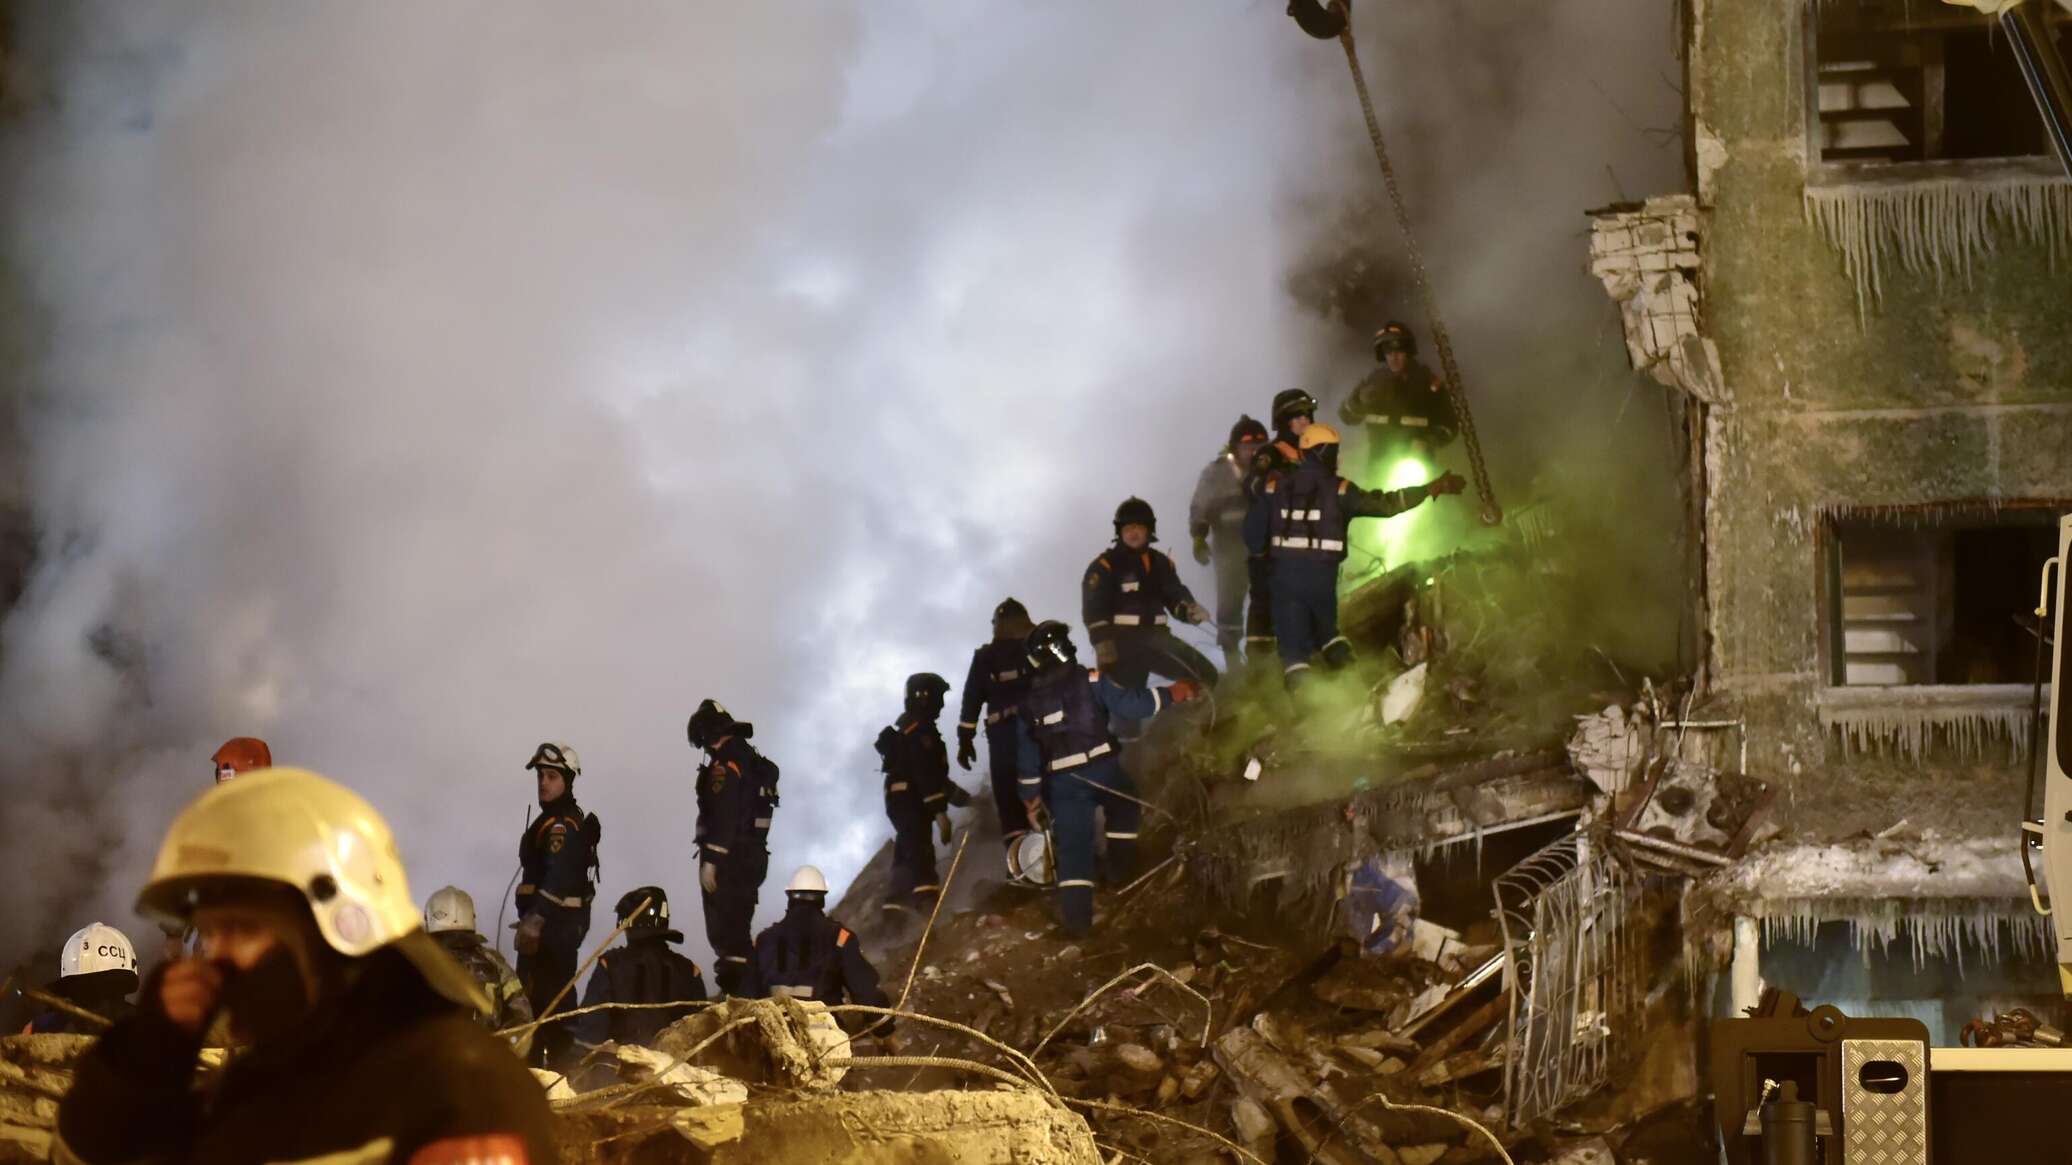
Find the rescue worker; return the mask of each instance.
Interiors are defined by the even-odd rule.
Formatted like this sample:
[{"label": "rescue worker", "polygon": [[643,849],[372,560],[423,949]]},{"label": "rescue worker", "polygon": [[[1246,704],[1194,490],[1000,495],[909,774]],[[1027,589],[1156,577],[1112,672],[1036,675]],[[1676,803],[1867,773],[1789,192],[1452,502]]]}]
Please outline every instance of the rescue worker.
[{"label": "rescue worker", "polygon": [[977,758],[976,742],[980,713],[984,709],[989,773],[1010,875],[1018,876],[1017,844],[1030,828],[1019,790],[1014,718],[1029,681],[1024,642],[1033,627],[1024,604],[1009,596],[995,608],[992,617],[992,639],[975,650],[961,697],[957,761],[968,772]]},{"label": "rescue worker", "polygon": [[219,783],[233,779],[241,774],[272,767],[272,760],[269,746],[262,739],[241,736],[228,739],[212,756],[214,782]]},{"label": "rescue worker", "polygon": [[[563,999],[557,1011],[570,1008],[565,989],[576,975],[582,944],[590,928],[601,828],[595,814],[587,814],[578,806],[572,784],[581,774],[580,756],[566,743],[547,742],[540,744],[525,767],[535,772],[540,816],[528,826],[520,845],[521,873],[514,900],[519,917],[514,945],[518,954],[517,972],[536,1018],[546,1019],[557,996]],[[553,1022],[539,1027],[532,1048],[535,1065],[562,1069],[574,1035],[564,1023]]]},{"label": "rescue worker", "polygon": [[1017,724],[1022,796],[1033,821],[1054,831],[1059,906],[1064,933],[1079,938],[1091,930],[1098,859],[1094,836],[1096,810],[1103,815],[1109,884],[1124,885],[1134,874],[1140,815],[1135,784],[1121,763],[1120,746],[1110,726],[1111,716],[1139,722],[1152,716],[1168,703],[1183,703],[1200,695],[1201,685],[1185,678],[1163,688],[1126,687],[1111,676],[1080,666],[1067,624],[1046,620],[1031,633],[1025,651],[1034,675]]},{"label": "rescue worker", "polygon": [[929,836],[931,821],[942,844],[950,842],[951,822],[948,813],[951,797],[947,751],[936,724],[949,686],[939,675],[919,672],[906,680],[903,713],[893,725],[882,730],[875,744],[883,762],[885,810],[895,832],[891,882],[883,909],[889,911],[914,910],[927,914],[940,890],[934,848]]},{"label": "rescue worker", "polygon": [[[275,768],[246,775],[204,793],[173,821],[138,900],[139,912],[194,926],[202,953],[154,968],[141,989],[137,1014],[114,1024],[80,1059],[71,1089],[59,1104],[53,1159],[97,1165],[149,1161],[237,1164],[284,1161],[394,1162],[412,1165],[547,1165],[559,1159],[544,1092],[509,1047],[481,1029],[470,1016],[488,1005],[475,982],[424,931],[392,833],[377,811],[356,794],[309,771]],[[196,1089],[197,1053],[219,1012],[243,1049],[208,1090]]]},{"label": "rescue worker", "polygon": [[[882,1008],[890,1006],[874,967],[863,954],[854,933],[824,913],[828,887],[819,869],[809,865],[798,868],[786,886],[787,907],[783,918],[757,935],[754,948],[763,989],[770,997],[812,999],[833,1006],[850,1003]],[[864,1029],[882,1036],[890,1033],[893,1021],[888,1016],[874,1023],[866,1021]]]},{"label": "rescue worker", "polygon": [[749,744],[754,725],[735,720],[721,704],[707,698],[698,706],[687,724],[688,741],[707,755],[696,784],[698,811],[696,833],[705,927],[715,958],[715,986],[726,995],[744,996],[753,993],[752,920],[768,865],[767,838],[777,804],[778,767]]},{"label": "rescue worker", "polygon": [[1340,418],[1347,424],[1365,424],[1370,458],[1384,465],[1406,456],[1424,456],[1451,441],[1454,435],[1454,414],[1444,383],[1438,375],[1417,360],[1416,337],[1405,324],[1391,321],[1374,335],[1374,354],[1380,365],[1356,386],[1340,408]]},{"label": "rescue worker", "polygon": [[[1290,388],[1275,395],[1271,406],[1271,422],[1275,430],[1273,440],[1254,455],[1245,490],[1248,506],[1255,503],[1269,475],[1291,469],[1300,463],[1299,435],[1313,422],[1317,404],[1315,398],[1301,388]],[[1250,602],[1246,617],[1246,657],[1263,658],[1274,649],[1271,555],[1253,549],[1248,560]]]},{"label": "rescue worker", "polygon": [[[697,1003],[708,997],[702,972],[692,960],[670,948],[685,937],[670,927],[668,895],[660,886],[644,886],[625,893],[615,906],[617,921],[626,927],[625,945],[603,952],[587,984],[581,1003],[586,1008],[609,1003],[634,1004]],[[694,1007],[615,1009],[592,1012],[579,1018],[582,1041],[593,1046],[609,1040],[623,1044],[649,1045],[665,1027],[693,1013]]]},{"label": "rescue worker", "polygon": [[[121,931],[96,921],[72,934],[60,954],[59,978],[49,985],[46,992],[107,1020],[123,1019],[136,1012],[129,998],[139,986],[138,961],[130,940]],[[53,1009],[36,1016],[25,1029],[26,1033],[97,1035],[104,1027],[72,1013]]]},{"label": "rescue worker", "polygon": [[1243,522],[1249,504],[1243,484],[1268,435],[1264,425],[1249,416],[1242,416],[1231,428],[1225,448],[1200,472],[1190,503],[1189,521],[1194,561],[1201,566],[1213,565],[1216,585],[1216,630],[1226,669],[1234,672],[1241,664],[1244,633],[1244,605],[1249,586],[1249,555],[1243,540]]},{"label": "rescue worker", "polygon": [[1427,499],[1463,491],[1465,480],[1449,472],[1426,484],[1392,491],[1367,491],[1337,475],[1338,433],[1330,425],[1308,425],[1300,439],[1303,460],[1292,469],[1270,473],[1247,518],[1246,539],[1254,553],[1271,553],[1275,631],[1286,684],[1293,693],[1310,670],[1312,657],[1320,655],[1327,668],[1340,668],[1352,659],[1351,643],[1338,630],[1336,582],[1340,565],[1346,557],[1349,522],[1357,517],[1389,517],[1407,511]]},{"label": "rescue worker", "polygon": [[[1133,496],[1118,506],[1113,519],[1115,542],[1089,565],[1083,586],[1082,613],[1100,667],[1108,669],[1115,681],[1126,688],[1142,688],[1152,673],[1169,679],[1187,679],[1206,689],[1220,678],[1216,668],[1203,654],[1171,633],[1168,623],[1169,613],[1197,626],[1208,621],[1209,615],[1180,580],[1171,558],[1151,546],[1156,540],[1156,517],[1150,504]],[[1141,733],[1140,722],[1119,717],[1115,729],[1124,742],[1134,741]]]},{"label": "rescue worker", "polygon": [[490,1001],[490,1010],[478,1016],[479,1021],[492,1032],[532,1022],[533,1009],[516,973],[498,950],[479,932],[475,906],[470,895],[458,887],[448,885],[433,893],[427,901],[424,913],[425,931],[459,964],[472,975]]}]

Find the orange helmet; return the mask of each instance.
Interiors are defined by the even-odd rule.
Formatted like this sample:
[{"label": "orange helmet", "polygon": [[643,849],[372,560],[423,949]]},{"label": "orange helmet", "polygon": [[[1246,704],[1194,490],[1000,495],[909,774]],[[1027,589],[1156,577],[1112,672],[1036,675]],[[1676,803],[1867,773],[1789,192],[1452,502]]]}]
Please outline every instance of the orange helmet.
[{"label": "orange helmet", "polygon": [[220,782],[245,773],[273,767],[269,746],[261,739],[250,737],[234,737],[227,741],[217,750],[212,759],[216,767],[216,780]]}]

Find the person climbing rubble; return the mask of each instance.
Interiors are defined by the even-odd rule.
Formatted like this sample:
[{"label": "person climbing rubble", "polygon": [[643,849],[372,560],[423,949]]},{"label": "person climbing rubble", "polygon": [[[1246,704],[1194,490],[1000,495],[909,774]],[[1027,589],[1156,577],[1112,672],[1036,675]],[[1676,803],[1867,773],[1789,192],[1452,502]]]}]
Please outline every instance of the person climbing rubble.
[{"label": "person climbing rubble", "polygon": [[[786,887],[787,907],[783,918],[757,935],[754,948],[763,990],[769,997],[817,1000],[831,1007],[845,1002],[883,1009],[891,1005],[881,987],[878,973],[862,952],[854,933],[824,913],[828,886],[817,866],[799,866]],[[892,1032],[893,1020],[889,1017],[863,1023],[860,1029],[884,1036]],[[859,1024],[844,1025],[857,1031]]]},{"label": "person climbing rubble", "polygon": [[[541,743],[524,767],[535,773],[540,816],[528,825],[520,844],[521,879],[515,890],[517,971],[536,1018],[547,1019],[549,1007],[576,975],[581,945],[590,928],[601,827],[595,814],[587,814],[578,806],[572,784],[582,773],[576,750],[566,743]],[[539,1066],[556,1067],[564,1061],[573,1037],[565,1024],[554,1022],[541,1026],[533,1043],[533,1057]]]},{"label": "person climbing rubble", "polygon": [[[181,812],[169,828],[136,906],[142,914],[196,927],[201,953],[157,967],[143,982],[136,1015],[116,1022],[80,1059],[73,1085],[59,1105],[53,1159],[103,1165],[134,1161],[245,1162],[326,1159],[440,1165],[545,1165],[558,1159],[545,1093],[510,1049],[474,1023],[469,1013],[488,1006],[474,980],[425,933],[392,832],[374,807],[346,788],[305,770],[274,768],[214,787]],[[207,1091],[194,1086],[203,1037],[220,1014],[243,1047]]]},{"label": "person climbing rubble", "polygon": [[427,901],[424,913],[425,931],[459,964],[473,976],[491,1003],[490,1009],[477,1017],[491,1031],[529,1023],[533,1018],[533,1010],[518,976],[503,956],[479,931],[475,905],[469,893],[450,884],[433,893]]},{"label": "person climbing rubble", "polygon": [[1096,811],[1102,815],[1106,846],[1107,879],[1111,885],[1124,885],[1134,874],[1140,815],[1135,783],[1123,766],[1110,717],[1135,722],[1152,718],[1168,703],[1182,703],[1201,695],[1202,685],[1184,678],[1157,690],[1121,684],[1112,676],[1079,665],[1068,625],[1054,620],[1039,624],[1027,640],[1026,656],[1034,674],[1017,726],[1022,796],[1032,820],[1054,831],[1059,909],[1064,933],[1075,938],[1090,932],[1094,919],[1094,891],[1099,860],[1094,837]]},{"label": "person climbing rubble", "polygon": [[1317,656],[1330,669],[1342,667],[1352,659],[1352,644],[1338,631],[1337,574],[1346,554],[1348,525],[1356,517],[1387,517],[1407,511],[1427,499],[1462,492],[1465,481],[1451,471],[1426,484],[1392,491],[1368,491],[1337,475],[1338,432],[1329,425],[1312,424],[1305,428],[1300,438],[1301,462],[1292,468],[1270,472],[1246,519],[1246,540],[1255,553],[1271,555],[1274,623],[1285,681],[1291,693],[1297,691]]},{"label": "person climbing rubble", "polygon": [[[59,956],[59,977],[46,988],[47,993],[106,1020],[118,1020],[135,1013],[130,998],[139,986],[138,960],[128,936],[104,923],[94,922],[71,934]],[[97,1034],[103,1026],[70,1012],[54,1008],[32,1018],[24,1032],[39,1034]]]},{"label": "person climbing rubble", "polygon": [[[643,886],[627,892],[616,902],[615,913],[626,934],[624,945],[602,953],[581,997],[584,1009],[610,1003],[643,1005],[703,1002],[708,996],[702,972],[692,960],[671,948],[685,937],[670,927],[667,891],[657,886]],[[663,1028],[693,1013],[693,1007],[647,1007],[594,1011],[578,1018],[580,1041],[595,1046],[608,1040],[623,1044],[649,1045]]]},{"label": "person climbing rubble", "polygon": [[[1220,677],[1214,665],[1195,648],[1173,635],[1167,622],[1170,614],[1196,626],[1207,622],[1210,616],[1181,581],[1170,557],[1151,547],[1156,540],[1156,516],[1150,504],[1133,496],[1119,505],[1113,519],[1115,542],[1092,561],[1085,576],[1082,598],[1083,619],[1094,648],[1097,663],[1125,688],[1142,688],[1152,673],[1168,679],[1187,679],[1204,688],[1213,687]],[[1118,715],[1115,733],[1127,743],[1141,734],[1140,722]]]},{"label": "person climbing rubble", "polygon": [[715,953],[714,984],[725,995],[748,995],[753,990],[751,925],[769,859],[767,839],[778,803],[779,767],[752,746],[753,724],[736,720],[717,700],[702,700],[686,724],[689,743],[706,754],[695,784],[698,812],[695,834],[707,940]]},{"label": "person climbing rubble", "polygon": [[1010,596],[997,605],[992,616],[992,639],[975,650],[961,695],[957,763],[968,772],[977,758],[976,740],[980,716],[984,712],[989,778],[998,815],[1010,877],[1019,877],[1018,842],[1031,828],[1020,797],[1014,724],[1020,702],[1029,684],[1023,642],[1033,628],[1025,605]]},{"label": "person climbing rubble", "polygon": [[1379,366],[1357,385],[1340,407],[1340,417],[1346,424],[1365,424],[1369,462],[1386,466],[1405,457],[1425,457],[1454,439],[1454,414],[1444,383],[1437,374],[1417,360],[1416,336],[1403,323],[1390,321],[1374,337],[1374,353]]},{"label": "person climbing rubble", "polygon": [[940,891],[934,846],[929,837],[931,822],[940,841],[947,846],[951,836],[950,805],[968,802],[968,797],[950,781],[948,755],[937,725],[949,684],[934,673],[918,673],[906,679],[903,711],[895,724],[882,730],[875,744],[883,762],[885,810],[895,830],[891,884],[883,909],[892,912],[912,910],[927,914]]},{"label": "person climbing rubble", "polygon": [[238,736],[225,741],[212,756],[213,781],[219,783],[233,779],[243,774],[271,767],[273,763],[270,749],[265,741],[254,737]]},{"label": "person climbing rubble", "polygon": [[1225,447],[1201,470],[1190,502],[1189,523],[1194,561],[1201,566],[1213,566],[1216,585],[1216,631],[1226,670],[1237,671],[1242,659],[1246,595],[1249,589],[1249,555],[1243,540],[1243,520],[1248,507],[1244,486],[1249,469],[1267,440],[1267,430],[1258,420],[1243,415],[1231,428]]},{"label": "person climbing rubble", "polygon": [[[1275,431],[1271,442],[1261,447],[1254,455],[1243,487],[1248,507],[1255,503],[1270,475],[1287,471],[1300,464],[1299,435],[1313,422],[1318,403],[1310,393],[1297,387],[1278,392],[1271,403],[1270,418]],[[1247,659],[1266,659],[1274,649],[1271,555],[1251,548],[1247,538],[1247,565],[1250,600],[1246,615],[1245,652]]]}]

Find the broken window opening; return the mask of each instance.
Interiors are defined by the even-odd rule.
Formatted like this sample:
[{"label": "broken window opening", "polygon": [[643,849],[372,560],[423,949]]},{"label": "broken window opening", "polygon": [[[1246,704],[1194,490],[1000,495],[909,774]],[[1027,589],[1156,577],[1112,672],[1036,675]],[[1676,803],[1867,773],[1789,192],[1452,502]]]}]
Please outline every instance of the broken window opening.
[{"label": "broken window opening", "polygon": [[1830,683],[1840,687],[2025,684],[2033,679],[2035,623],[2033,613],[2039,571],[2056,550],[2053,510],[2045,506],[2008,505],[1990,510],[1946,508],[1903,511],[1892,515],[1836,516],[1828,523],[1828,662]]},{"label": "broken window opening", "polygon": [[[1915,0],[1832,0],[1809,7],[1814,102],[1809,102],[1810,155],[1824,166],[1883,165],[1945,161],[2022,158],[2049,155],[2050,143],[2012,49],[1992,17],[1976,11]],[[2063,54],[2072,54],[2072,18],[2053,5],[2045,17],[2046,26]]]}]

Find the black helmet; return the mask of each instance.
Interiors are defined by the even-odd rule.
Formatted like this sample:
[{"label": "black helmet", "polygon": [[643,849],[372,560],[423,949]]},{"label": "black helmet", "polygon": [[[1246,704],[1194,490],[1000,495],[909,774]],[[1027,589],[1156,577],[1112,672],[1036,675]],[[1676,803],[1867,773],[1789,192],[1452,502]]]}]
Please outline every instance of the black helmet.
[{"label": "black helmet", "polygon": [[1033,625],[1026,607],[1018,600],[1010,597],[1003,600],[993,611],[992,620],[993,631],[996,638],[1025,639]]},{"label": "black helmet", "polygon": [[905,687],[905,699],[908,709],[931,708],[940,712],[943,698],[951,686],[940,676],[933,673],[918,673],[908,677]]},{"label": "black helmet", "polygon": [[1118,538],[1126,525],[1143,525],[1148,529],[1152,542],[1156,540],[1156,520],[1154,511],[1148,502],[1140,498],[1132,496],[1119,505],[1115,512],[1113,525]]},{"label": "black helmet", "polygon": [[1030,634],[1025,642],[1025,657],[1035,672],[1046,673],[1058,667],[1076,664],[1076,647],[1072,640],[1069,626],[1060,621],[1048,620],[1037,626]]},{"label": "black helmet", "polygon": [[687,738],[693,747],[708,748],[724,736],[735,734],[745,737],[752,735],[752,728],[735,720],[725,708],[716,701],[708,698],[703,700],[691,716],[687,725]]},{"label": "black helmet", "polygon": [[1318,401],[1307,392],[1299,388],[1290,388],[1279,393],[1274,397],[1272,409],[1272,423],[1277,430],[1285,431],[1293,418],[1299,416],[1309,416],[1313,418],[1318,408]]},{"label": "black helmet", "polygon": [[666,891],[657,886],[644,886],[626,892],[615,904],[615,917],[631,932],[669,930],[669,907]]},{"label": "black helmet", "polygon": [[1241,415],[1240,419],[1231,428],[1226,446],[1227,450],[1234,452],[1243,440],[1267,441],[1269,433],[1262,423],[1248,415]]},{"label": "black helmet", "polygon": [[1417,347],[1415,336],[1405,324],[1391,320],[1375,333],[1373,348],[1377,361],[1381,361],[1391,352],[1400,351],[1411,357],[1416,357]]}]

